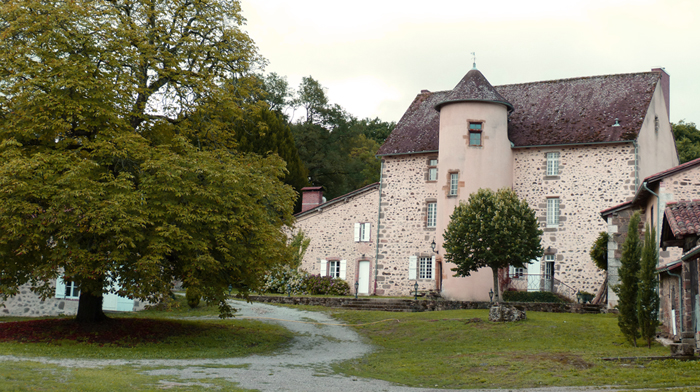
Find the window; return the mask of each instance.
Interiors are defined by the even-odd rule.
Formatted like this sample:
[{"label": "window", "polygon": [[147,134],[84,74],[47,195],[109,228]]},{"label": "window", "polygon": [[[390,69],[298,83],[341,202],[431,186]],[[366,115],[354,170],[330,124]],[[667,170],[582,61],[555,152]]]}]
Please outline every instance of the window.
[{"label": "window", "polygon": [[473,122],[475,123],[469,122],[469,146],[482,146],[482,134],[481,136],[482,128],[482,122]]},{"label": "window", "polygon": [[559,160],[560,152],[550,152],[546,154],[547,176],[555,176],[559,174]]},{"label": "window", "polygon": [[332,277],[336,278],[340,277],[340,261],[334,260],[336,261],[329,261],[328,266],[328,275]]},{"label": "window", "polygon": [[432,257],[421,257],[419,261],[419,268],[418,279],[433,279],[432,273],[433,269]]},{"label": "window", "polygon": [[437,159],[430,159],[429,161],[428,176],[428,181],[437,181],[438,178],[437,165],[438,162]]},{"label": "window", "polygon": [[547,227],[555,227],[559,225],[559,198],[547,198],[547,212],[546,221]]},{"label": "window", "polygon": [[80,295],[80,290],[76,283],[71,281],[65,281],[62,276],[56,279],[56,298],[79,299]]},{"label": "window", "polygon": [[432,228],[436,227],[436,202],[431,202],[427,203],[427,227]]},{"label": "window", "polygon": [[413,255],[409,257],[409,280],[424,279],[434,279],[435,273],[435,256],[422,256],[420,257]]},{"label": "window", "polygon": [[321,260],[320,269],[320,276],[330,276],[335,278],[346,279],[346,260],[327,260],[323,259],[325,260]]},{"label": "window", "polygon": [[369,223],[355,223],[354,238],[354,242],[369,242],[370,238],[371,224]]},{"label": "window", "polygon": [[458,193],[458,187],[459,173],[450,173],[450,182],[449,195],[452,196],[456,196]]}]

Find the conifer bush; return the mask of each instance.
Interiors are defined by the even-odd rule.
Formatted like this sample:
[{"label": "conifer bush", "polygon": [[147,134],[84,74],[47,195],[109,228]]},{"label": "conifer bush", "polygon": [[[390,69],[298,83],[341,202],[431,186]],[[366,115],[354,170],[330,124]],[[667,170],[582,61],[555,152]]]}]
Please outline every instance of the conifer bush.
[{"label": "conifer bush", "polygon": [[645,231],[645,238],[641,258],[641,263],[638,275],[637,313],[641,336],[646,342],[648,347],[651,348],[651,344],[656,334],[656,329],[658,325],[659,297],[656,288],[658,285],[658,276],[656,272],[656,267],[658,260],[658,252],[655,241],[656,237],[655,229],[646,224]]},{"label": "conifer bush", "polygon": [[637,345],[637,340],[640,336],[637,309],[638,285],[638,275],[640,267],[641,253],[641,243],[639,233],[639,226],[641,218],[639,212],[635,212],[631,218],[629,224],[627,237],[622,247],[621,265],[618,270],[619,278],[619,284],[613,288],[618,297],[618,303],[617,307],[619,311],[618,320],[618,326],[625,337],[636,347]]}]

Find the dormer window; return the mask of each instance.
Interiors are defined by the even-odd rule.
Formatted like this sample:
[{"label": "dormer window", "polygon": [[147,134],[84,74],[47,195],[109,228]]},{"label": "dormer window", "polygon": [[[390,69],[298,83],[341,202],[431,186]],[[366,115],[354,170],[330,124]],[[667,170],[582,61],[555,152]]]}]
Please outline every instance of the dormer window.
[{"label": "dormer window", "polygon": [[482,128],[483,122],[469,122],[469,146],[482,146]]}]

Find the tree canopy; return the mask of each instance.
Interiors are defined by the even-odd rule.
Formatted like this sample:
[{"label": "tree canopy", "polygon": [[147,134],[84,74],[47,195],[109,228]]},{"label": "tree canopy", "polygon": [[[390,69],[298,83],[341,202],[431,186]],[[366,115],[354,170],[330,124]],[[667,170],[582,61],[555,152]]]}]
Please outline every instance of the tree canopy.
[{"label": "tree canopy", "polygon": [[596,240],[592,246],[590,250],[589,254],[591,258],[595,264],[600,270],[607,271],[608,261],[608,243],[611,236],[606,232],[600,232]]},{"label": "tree canopy", "polygon": [[700,158],[700,130],[698,130],[695,124],[691,122],[687,123],[682,120],[677,124],[672,124],[673,133],[676,140],[676,144],[679,156],[679,160],[681,164],[695,159]]},{"label": "tree canopy", "polygon": [[462,202],[454,209],[444,236],[445,259],[457,265],[453,270],[456,276],[469,276],[471,272],[487,267],[492,268],[495,301],[500,301],[500,289],[498,279],[498,270],[510,266],[518,268],[524,267],[534,259],[542,256],[543,252],[540,237],[543,232],[539,229],[535,213],[524,200],[520,200],[513,190],[505,188],[495,191],[488,189],[480,189],[475,193],[471,194],[467,202]]},{"label": "tree canopy", "polygon": [[266,271],[291,258],[281,226],[292,222],[293,190],[280,181],[286,174],[284,162],[276,154],[263,157],[236,152],[235,120],[255,111],[258,81],[254,73],[263,63],[252,40],[241,29],[243,22],[239,1],[205,0],[194,2],[187,0],[77,0],[73,1],[9,0],[0,3],[0,187],[0,291],[5,298],[18,293],[19,285],[28,284],[45,298],[52,294],[52,281],[62,275],[81,289],[77,320],[88,322],[102,320],[101,297],[118,281],[120,295],[155,302],[169,291],[175,279],[199,290],[208,302],[218,303],[223,317],[232,314],[223,294],[230,284],[245,291],[259,286]]}]

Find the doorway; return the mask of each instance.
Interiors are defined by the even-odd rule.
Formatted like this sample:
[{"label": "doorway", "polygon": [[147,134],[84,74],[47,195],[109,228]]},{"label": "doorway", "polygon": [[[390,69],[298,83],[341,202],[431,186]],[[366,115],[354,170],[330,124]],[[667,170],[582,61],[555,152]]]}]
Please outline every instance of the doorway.
[{"label": "doorway", "polygon": [[370,282],[370,261],[366,260],[359,261],[358,274],[358,294],[365,295],[369,294]]}]

